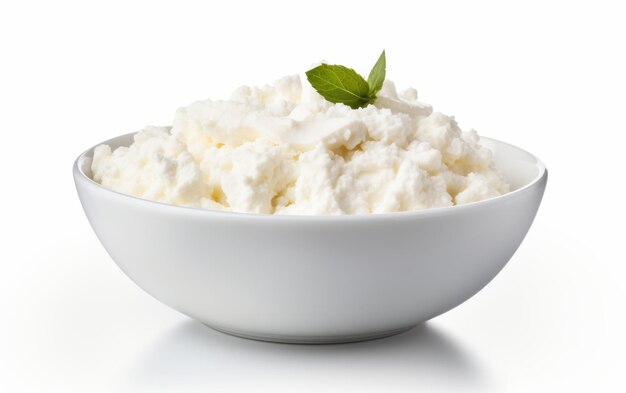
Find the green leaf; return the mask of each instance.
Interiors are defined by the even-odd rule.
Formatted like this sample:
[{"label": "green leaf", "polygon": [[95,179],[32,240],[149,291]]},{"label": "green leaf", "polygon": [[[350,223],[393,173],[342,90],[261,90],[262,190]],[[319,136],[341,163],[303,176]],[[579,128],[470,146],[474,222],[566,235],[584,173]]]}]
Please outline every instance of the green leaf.
[{"label": "green leaf", "polygon": [[386,57],[384,49],[370,72],[369,76],[367,81],[370,89],[370,96],[372,101],[376,98],[376,94],[382,87],[385,79],[386,73]]},{"label": "green leaf", "polygon": [[321,95],[327,100],[334,103],[342,103],[349,106],[354,109],[366,106],[372,102],[370,86],[366,80],[354,70],[340,65],[333,65],[323,64],[306,72],[307,79],[320,95]]}]

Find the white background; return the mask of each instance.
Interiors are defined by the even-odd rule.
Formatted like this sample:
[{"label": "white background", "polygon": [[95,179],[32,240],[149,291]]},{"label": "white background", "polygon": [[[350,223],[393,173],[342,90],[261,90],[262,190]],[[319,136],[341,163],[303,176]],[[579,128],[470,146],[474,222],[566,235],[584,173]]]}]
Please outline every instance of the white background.
[{"label": "white background", "polygon": [[[188,391],[389,391],[561,392],[626,391],[626,297],[624,252],[626,113],[625,13],[616,2],[489,2],[313,1],[303,2],[174,1],[36,2],[0,2],[0,184],[1,190],[0,303],[0,392]],[[415,85],[422,99],[444,113],[455,114],[462,127],[521,146],[545,160],[551,174],[544,202],[525,242],[501,274],[478,295],[454,310],[427,323],[425,327],[390,339],[339,346],[291,346],[248,341],[216,333],[162,305],[137,288],[112,262],[91,231],[75,194],[70,168],[77,154],[99,141],[152,124],[169,125],[176,107],[207,97],[224,98],[239,84],[266,84],[283,75],[300,72],[321,59],[354,67],[366,74],[382,49],[387,49],[388,75],[401,88]]]}]

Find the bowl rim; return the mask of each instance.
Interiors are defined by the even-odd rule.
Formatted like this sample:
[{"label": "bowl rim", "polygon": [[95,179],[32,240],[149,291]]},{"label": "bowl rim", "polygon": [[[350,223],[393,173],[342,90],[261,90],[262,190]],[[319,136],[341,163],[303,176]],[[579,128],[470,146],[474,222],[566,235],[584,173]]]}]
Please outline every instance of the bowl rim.
[{"label": "bowl rim", "polygon": [[75,159],[72,169],[77,188],[79,182],[88,187],[126,200],[159,209],[165,209],[174,212],[212,216],[218,218],[281,221],[306,221],[323,222],[372,221],[410,219],[440,215],[445,216],[479,208],[488,205],[515,198],[547,182],[548,171],[544,163],[533,154],[515,145],[492,138],[480,136],[480,141],[485,140],[492,143],[504,145],[524,153],[533,159],[539,171],[535,178],[523,186],[505,194],[483,200],[460,205],[421,209],[423,210],[362,214],[344,214],[340,215],[322,214],[266,214],[216,210],[171,204],[142,198],[122,193],[108,188],[95,181],[82,171],[80,163],[99,145],[107,144],[116,139],[133,137],[138,132],[132,132],[113,137],[92,146],[84,151]]}]

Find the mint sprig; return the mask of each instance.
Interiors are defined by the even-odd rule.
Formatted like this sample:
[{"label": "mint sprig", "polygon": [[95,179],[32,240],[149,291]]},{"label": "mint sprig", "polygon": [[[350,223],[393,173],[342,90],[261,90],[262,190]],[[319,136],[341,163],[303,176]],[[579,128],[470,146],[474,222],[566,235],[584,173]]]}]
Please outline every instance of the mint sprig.
[{"label": "mint sprig", "polygon": [[342,103],[349,106],[354,109],[365,107],[375,101],[376,95],[381,88],[385,79],[386,71],[386,62],[385,51],[383,50],[375,65],[370,72],[367,81],[353,69],[340,65],[335,65],[323,64],[307,71],[306,74],[308,80],[316,91],[328,101],[335,103]]}]

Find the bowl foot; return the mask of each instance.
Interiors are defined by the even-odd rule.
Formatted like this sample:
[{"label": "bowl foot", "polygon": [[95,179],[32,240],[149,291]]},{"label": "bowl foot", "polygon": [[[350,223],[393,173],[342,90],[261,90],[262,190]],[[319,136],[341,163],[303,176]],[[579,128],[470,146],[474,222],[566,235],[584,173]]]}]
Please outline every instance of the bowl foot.
[{"label": "bowl foot", "polygon": [[241,331],[213,326],[206,324],[209,328],[230,335],[253,340],[278,343],[295,344],[336,344],[358,342],[379,339],[399,334],[412,329],[419,325],[413,325],[397,329],[371,333],[350,335],[328,336],[301,336],[262,334]]}]

